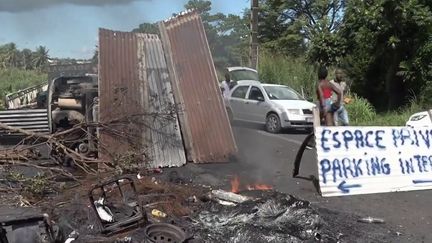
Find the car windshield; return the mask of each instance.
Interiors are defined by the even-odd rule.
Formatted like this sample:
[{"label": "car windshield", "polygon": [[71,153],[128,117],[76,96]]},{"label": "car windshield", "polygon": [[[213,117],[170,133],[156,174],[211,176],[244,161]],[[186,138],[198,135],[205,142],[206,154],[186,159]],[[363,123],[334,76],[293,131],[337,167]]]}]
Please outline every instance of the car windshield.
[{"label": "car windshield", "polygon": [[301,97],[302,96],[292,89],[286,86],[264,86],[264,88],[270,100],[305,100]]},{"label": "car windshield", "polygon": [[258,81],[258,75],[256,72],[249,70],[235,70],[230,72],[231,79],[234,81],[245,80],[253,80]]}]

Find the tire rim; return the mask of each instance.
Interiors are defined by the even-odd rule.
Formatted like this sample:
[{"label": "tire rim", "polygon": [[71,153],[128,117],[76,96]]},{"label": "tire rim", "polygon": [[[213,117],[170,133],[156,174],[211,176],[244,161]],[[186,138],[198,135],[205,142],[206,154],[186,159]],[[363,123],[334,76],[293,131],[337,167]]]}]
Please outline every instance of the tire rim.
[{"label": "tire rim", "polygon": [[277,125],[278,123],[277,118],[273,117],[275,116],[270,116],[268,119],[267,125],[268,129],[268,130],[273,131],[275,131],[278,125]]}]

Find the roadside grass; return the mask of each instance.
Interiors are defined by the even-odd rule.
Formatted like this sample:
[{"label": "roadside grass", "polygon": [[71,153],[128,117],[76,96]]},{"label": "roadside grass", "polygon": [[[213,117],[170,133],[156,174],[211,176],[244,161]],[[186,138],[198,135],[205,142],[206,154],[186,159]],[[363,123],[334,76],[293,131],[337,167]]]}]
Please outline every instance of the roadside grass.
[{"label": "roadside grass", "polygon": [[421,107],[415,102],[411,101],[409,105],[400,109],[396,111],[380,113],[376,113],[374,107],[365,99],[353,94],[353,100],[351,104],[346,105],[349,115],[350,121],[350,125],[355,126],[405,126],[406,123],[411,115],[417,112],[422,111]]},{"label": "roadside grass", "polygon": [[[34,85],[45,83],[47,82],[47,74],[37,71],[16,69],[18,68],[4,69],[0,68],[0,96],[3,100],[6,94],[27,88]],[[3,102],[0,102],[0,109],[4,109],[4,105]]]},{"label": "roadside grass", "polygon": [[316,69],[313,65],[309,64],[302,58],[293,58],[271,54],[265,52],[260,55],[258,72],[260,76],[260,80],[266,83],[281,84],[289,86],[307,98],[314,98],[315,83],[317,78]]},{"label": "roadside grass", "polygon": [[10,69],[4,69],[0,68],[0,97],[4,97],[7,93],[17,91],[26,88],[30,86],[39,84],[47,82],[47,74],[36,71],[30,70],[22,70],[14,68]]}]

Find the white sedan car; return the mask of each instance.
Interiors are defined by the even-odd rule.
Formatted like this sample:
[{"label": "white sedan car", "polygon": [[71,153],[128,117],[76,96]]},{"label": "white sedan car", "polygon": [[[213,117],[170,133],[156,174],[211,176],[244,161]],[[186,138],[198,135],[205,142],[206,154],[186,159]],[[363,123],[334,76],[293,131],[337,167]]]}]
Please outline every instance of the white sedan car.
[{"label": "white sedan car", "polygon": [[409,119],[406,124],[406,126],[413,127],[413,128],[418,127],[427,127],[432,126],[432,110],[428,111],[425,111],[413,114]]},{"label": "white sedan car", "polygon": [[257,81],[238,81],[237,85],[231,91],[229,96],[225,100],[228,114],[232,120],[239,120],[256,123],[265,124],[266,130],[272,133],[277,133],[286,128],[304,128],[311,129],[313,126],[313,119],[312,110],[316,105],[307,101],[299,94],[294,90],[287,86],[282,85],[264,84]]}]

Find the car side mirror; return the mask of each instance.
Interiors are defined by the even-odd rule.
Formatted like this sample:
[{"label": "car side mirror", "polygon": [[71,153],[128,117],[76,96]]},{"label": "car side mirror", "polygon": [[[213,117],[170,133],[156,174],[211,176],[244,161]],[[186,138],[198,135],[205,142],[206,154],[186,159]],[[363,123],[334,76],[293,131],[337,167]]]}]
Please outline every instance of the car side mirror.
[{"label": "car side mirror", "polygon": [[257,100],[261,102],[264,102],[265,101],[264,97],[260,96],[256,98],[258,99]]},{"label": "car side mirror", "polygon": [[306,100],[310,102],[313,102],[313,98],[307,98]]}]

